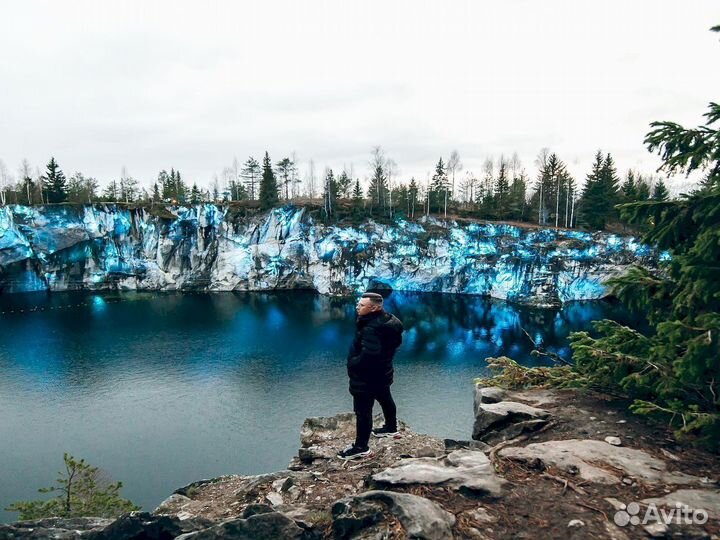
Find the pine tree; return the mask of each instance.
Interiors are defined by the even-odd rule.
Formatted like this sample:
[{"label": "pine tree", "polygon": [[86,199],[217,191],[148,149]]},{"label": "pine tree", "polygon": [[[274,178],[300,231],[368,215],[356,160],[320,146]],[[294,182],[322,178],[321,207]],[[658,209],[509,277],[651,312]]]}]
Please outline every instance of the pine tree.
[{"label": "pine tree", "polygon": [[622,184],[621,189],[623,202],[636,202],[638,199],[638,191],[634,173],[632,170],[628,170],[626,178],[626,181]]},{"label": "pine tree", "polygon": [[196,183],[193,183],[193,185],[191,191],[190,200],[191,204],[197,204],[201,201],[200,192]]},{"label": "pine tree", "polygon": [[387,197],[387,177],[383,166],[381,163],[377,163],[374,168],[367,195],[371,203],[370,208],[371,215],[374,208],[378,208],[380,211],[384,211]]},{"label": "pine tree", "polygon": [[339,196],[344,198],[349,196],[350,191],[352,186],[352,180],[347,171],[343,170],[337,179],[338,191]]},{"label": "pine tree", "polygon": [[564,215],[565,201],[570,178],[564,162],[553,152],[545,158],[540,165],[535,191],[531,200],[531,204],[538,219],[539,224],[543,225],[551,222],[557,225],[560,223],[560,216]]},{"label": "pine tree", "polygon": [[523,171],[519,177],[515,177],[510,188],[509,214],[511,219],[518,220],[524,220],[526,217],[525,213],[527,204],[526,201],[526,179],[525,174]]},{"label": "pine tree", "polygon": [[700,189],[674,200],[652,200],[620,205],[624,220],[649,226],[642,240],[670,253],[673,260],[658,269],[635,267],[625,275],[610,281],[615,293],[626,305],[645,314],[654,328],[654,333],[642,334],[609,320],[593,323],[597,334],[577,333],[571,337],[577,369],[587,377],[590,384],[603,386],[627,395],[635,400],[631,409],[639,413],[662,415],[678,428],[677,436],[696,434],[713,449],[720,447],[720,275],[718,268],[720,254],[720,131],[712,126],[720,120],[720,104],[710,103],[706,125],[691,130],[672,122],[654,122],[644,141],[650,151],[658,151],[663,161],[662,169],[669,173],[703,171],[708,174]]},{"label": "pine tree", "polygon": [[281,184],[285,189],[285,199],[288,200],[290,199],[290,185],[292,181],[293,177],[293,171],[295,167],[294,163],[290,159],[286,157],[279,161],[276,165],[276,169],[279,176],[282,180]]},{"label": "pine tree", "polygon": [[67,201],[67,190],[66,179],[64,174],[53,157],[52,156],[47,166],[46,174],[42,178],[44,189],[47,195],[47,201],[50,203],[61,203]]},{"label": "pine tree", "polygon": [[20,513],[20,520],[33,520],[54,517],[70,518],[88,516],[107,518],[115,518],[122,514],[141,509],[130,501],[120,497],[121,482],[111,483],[97,467],[92,467],[82,459],[78,460],[65,452],[64,457],[64,471],[58,473],[57,485],[39,489],[39,493],[58,493],[55,497],[48,500],[24,501],[12,504],[7,510]]},{"label": "pine tree", "polygon": [[614,203],[618,203],[619,187],[619,178],[617,175],[617,171],[612,156],[608,153],[603,164],[602,174],[601,178],[604,192],[611,198]]},{"label": "pine tree", "polygon": [[507,218],[510,210],[510,186],[507,174],[507,167],[505,161],[501,159],[494,195],[494,206],[495,214],[499,220],[503,220]]},{"label": "pine tree", "polygon": [[430,207],[439,213],[443,210],[445,198],[449,189],[449,182],[446,167],[443,161],[442,157],[440,157],[431,180],[430,190],[428,194]]},{"label": "pine tree", "polygon": [[410,182],[408,190],[408,216],[414,218],[415,214],[415,210],[416,204],[418,200],[419,189],[417,183],[413,177]]},{"label": "pine tree", "polygon": [[[165,170],[161,170],[158,174],[158,182],[161,189],[162,197],[161,197],[163,201],[169,201],[173,199],[172,192],[172,185],[169,174]],[[174,170],[173,172],[173,182],[174,180]]]},{"label": "pine tree", "polygon": [[356,179],[355,184],[353,191],[352,197],[354,203],[361,203],[363,198],[363,193],[362,189],[360,185],[359,179]]},{"label": "pine tree", "polygon": [[644,177],[639,175],[636,183],[637,187],[637,196],[636,201],[646,201],[650,199],[650,182]]},{"label": "pine tree", "polygon": [[582,222],[592,229],[604,229],[608,222],[616,220],[618,216],[615,206],[619,201],[618,179],[613,160],[609,153],[603,160],[602,154],[599,150],[596,154],[592,171],[587,177],[581,200]]},{"label": "pine tree", "polygon": [[158,182],[157,181],[153,183],[152,201],[155,202],[159,202],[161,199],[161,194],[160,194]]},{"label": "pine tree", "polygon": [[260,176],[261,172],[261,167],[258,161],[254,157],[250,156],[244,165],[244,167],[241,172],[242,177],[246,180],[247,191],[249,195],[250,200],[256,200],[256,188],[257,180]]},{"label": "pine tree", "polygon": [[323,197],[323,206],[326,218],[335,215],[338,195],[338,185],[333,173],[332,169],[327,169],[324,182]]},{"label": "pine tree", "polygon": [[112,180],[105,189],[103,193],[103,198],[107,201],[113,202],[117,202],[119,198],[120,192],[118,185],[116,180]]},{"label": "pine tree", "polygon": [[662,180],[658,180],[654,187],[652,195],[652,199],[656,201],[665,201],[669,199],[669,192],[666,187]]},{"label": "pine tree", "polygon": [[392,215],[394,216],[398,210],[402,213],[406,213],[409,203],[409,192],[408,187],[405,183],[399,184],[391,190],[392,198],[391,196],[392,204]]},{"label": "pine tree", "polygon": [[168,188],[169,198],[174,202],[178,203],[178,195],[176,175],[174,168],[171,168],[170,174],[168,178],[168,185],[167,190]]},{"label": "pine tree", "polygon": [[259,189],[259,199],[261,209],[266,210],[272,208],[277,205],[279,201],[278,192],[278,186],[269,156],[266,150],[262,166],[262,176]]},{"label": "pine tree", "polygon": [[186,202],[187,194],[187,188],[185,184],[182,179],[180,171],[179,170],[175,172],[175,190],[176,198],[179,204],[183,204]]}]

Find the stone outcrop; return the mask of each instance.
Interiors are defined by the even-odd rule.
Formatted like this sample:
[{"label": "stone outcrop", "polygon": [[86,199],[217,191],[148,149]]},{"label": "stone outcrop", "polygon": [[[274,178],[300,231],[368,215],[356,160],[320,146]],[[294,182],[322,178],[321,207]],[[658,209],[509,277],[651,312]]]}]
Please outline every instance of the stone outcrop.
[{"label": "stone outcrop", "polygon": [[372,476],[373,482],[379,485],[401,486],[410,485],[430,485],[468,491],[480,495],[500,496],[506,483],[503,479],[497,476],[488,458],[481,450],[460,449],[452,452],[441,459],[425,458],[406,459]]},{"label": "stone outcrop", "polygon": [[100,532],[111,524],[113,520],[93,517],[67,518],[52,517],[44,519],[21,521],[11,524],[0,524],[0,539],[4,540],[19,539],[45,539],[52,538],[60,540],[71,540],[88,537],[93,532]]},{"label": "stone outcrop", "polygon": [[641,500],[645,504],[655,504],[656,506],[673,508],[679,506],[686,507],[692,510],[701,510],[706,512],[709,519],[720,520],[720,490],[714,489],[680,489],[666,495],[659,497],[648,498]]},{"label": "stone outcrop", "polygon": [[[507,448],[500,451],[500,456],[527,462],[538,460],[547,466],[553,466],[565,471],[571,472],[588,481],[606,484],[616,484],[622,482],[622,476],[609,470],[607,466],[622,472],[625,476],[637,479],[647,483],[682,484],[698,483],[700,479],[686,474],[668,471],[665,462],[652,456],[643,450],[614,446],[604,441],[571,439],[529,444],[525,447]],[[605,467],[599,465],[604,463]]]},{"label": "stone outcrop", "polygon": [[327,226],[314,220],[304,208],[287,207],[252,216],[241,215],[237,208],[205,204],[189,207],[126,208],[114,205],[25,207],[12,205],[0,208],[0,293],[46,290],[154,290],[251,291],[286,289],[313,289],[323,294],[346,295],[373,286],[405,291],[459,293],[488,296],[533,305],[558,305],[566,301],[602,298],[608,292],[603,282],[632,265],[655,266],[661,256],[632,238],[603,233],[527,228],[507,224],[446,222],[427,217],[415,222],[399,220],[391,226],[370,221],[356,226]]},{"label": "stone outcrop", "polygon": [[428,540],[448,540],[454,538],[451,529],[455,522],[454,515],[444,510],[437,504],[422,497],[410,494],[376,490],[371,490],[355,496],[339,500],[332,506],[333,530],[337,539],[376,538],[388,529],[387,525],[377,525],[384,521],[384,511],[388,512],[399,520],[409,538]]},{"label": "stone outcrop", "polygon": [[294,520],[279,512],[264,512],[252,515],[246,519],[242,518],[226,521],[201,530],[180,535],[175,540],[301,540],[305,535],[303,529],[296,524]]},{"label": "stone outcrop", "polygon": [[493,444],[516,437],[522,434],[538,430],[547,424],[551,415],[548,411],[518,402],[510,401],[501,401],[492,403],[477,403],[476,407],[472,438],[489,444]]},{"label": "stone outcrop", "polygon": [[157,515],[145,512],[132,512],[114,520],[90,517],[74,518],[50,518],[39,520],[23,521],[10,525],[0,525],[0,540],[33,539],[75,540],[79,539],[96,540],[134,540],[140,538],[151,540],[160,540],[176,538],[184,533],[204,528],[212,525],[212,521],[201,517],[183,520],[175,516]]}]

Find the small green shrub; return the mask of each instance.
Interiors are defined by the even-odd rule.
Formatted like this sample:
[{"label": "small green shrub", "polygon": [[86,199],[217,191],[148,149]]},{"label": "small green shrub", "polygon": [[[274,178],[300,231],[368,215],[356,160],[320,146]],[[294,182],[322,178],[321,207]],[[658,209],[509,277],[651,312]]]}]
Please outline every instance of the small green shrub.
[{"label": "small green shrub", "polygon": [[56,497],[46,500],[24,501],[17,502],[9,506],[6,511],[20,512],[19,520],[40,519],[50,517],[96,517],[113,518],[128,512],[141,509],[129,500],[120,497],[121,482],[112,483],[97,467],[92,467],[82,459],[78,460],[67,453],[63,454],[65,470],[59,472],[54,486],[39,489],[39,493],[56,493]]}]

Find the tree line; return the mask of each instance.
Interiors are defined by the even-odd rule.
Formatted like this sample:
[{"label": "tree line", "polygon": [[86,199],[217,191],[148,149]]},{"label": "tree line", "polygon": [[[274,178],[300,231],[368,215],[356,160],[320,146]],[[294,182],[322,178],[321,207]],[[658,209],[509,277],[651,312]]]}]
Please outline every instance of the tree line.
[{"label": "tree line", "polygon": [[463,165],[457,151],[437,161],[432,176],[421,182],[414,178],[400,180],[396,162],[387,156],[381,147],[374,147],[369,162],[370,175],[365,188],[351,166],[337,173],[328,167],[318,180],[312,160],[307,175],[301,178],[295,157],[286,157],[273,163],[267,152],[260,162],[251,155],[242,165],[235,159],[232,165],[223,169],[222,178],[215,176],[209,188],[199,187],[197,183],[189,184],[178,169],[161,170],[149,189],[144,187],[123,168],[119,179],[113,179],[101,191],[98,180],[78,172],[67,178],[53,156],[42,173],[33,171],[26,159],[21,163],[18,181],[14,181],[0,160],[0,204],[94,203],[104,202],[191,204],[206,202],[258,201],[258,206],[263,209],[303,198],[322,201],[322,213],[328,220],[338,216],[338,207],[349,208],[356,217],[414,218],[431,215],[443,217],[461,216],[492,220],[524,222],[553,227],[601,229],[623,222],[616,208],[618,204],[651,200],[669,200],[669,193],[662,179],[647,176],[630,169],[621,181],[612,154],[598,151],[581,189],[560,157],[547,149],[541,150],[536,161],[538,172],[534,181],[529,178],[517,155],[484,160],[480,176],[469,170],[462,178]]}]

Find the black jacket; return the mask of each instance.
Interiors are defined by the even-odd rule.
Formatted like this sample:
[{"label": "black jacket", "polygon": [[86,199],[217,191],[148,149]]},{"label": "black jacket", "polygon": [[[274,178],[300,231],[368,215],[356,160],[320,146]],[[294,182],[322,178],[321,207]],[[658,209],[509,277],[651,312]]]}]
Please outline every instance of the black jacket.
[{"label": "black jacket", "polygon": [[404,329],[400,320],[391,314],[383,311],[377,311],[362,317],[357,318],[355,336],[347,358],[347,369],[350,382],[350,393],[359,393],[392,384],[394,371],[392,362],[395,352],[402,342],[402,333]]}]

